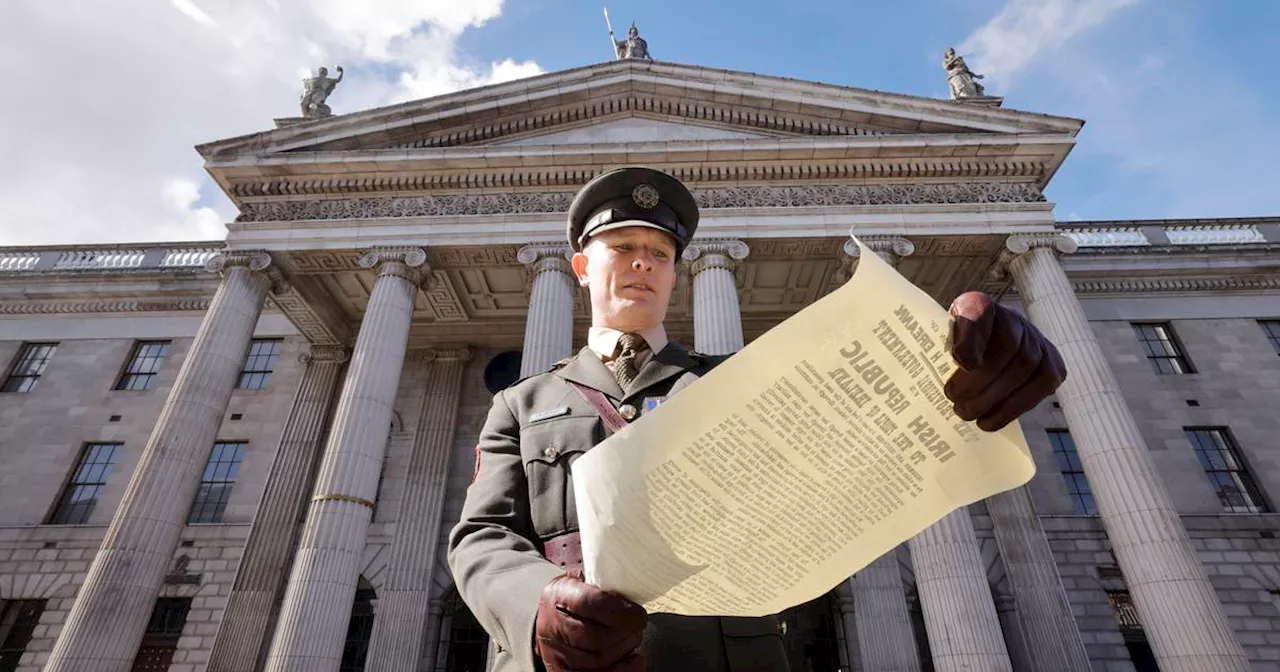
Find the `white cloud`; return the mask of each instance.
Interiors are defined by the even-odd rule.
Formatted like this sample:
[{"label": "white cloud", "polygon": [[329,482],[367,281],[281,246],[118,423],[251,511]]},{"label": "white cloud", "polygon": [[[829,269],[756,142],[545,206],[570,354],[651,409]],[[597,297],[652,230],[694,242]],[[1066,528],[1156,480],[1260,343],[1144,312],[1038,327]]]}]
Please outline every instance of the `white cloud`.
[{"label": "white cloud", "polygon": [[959,48],[972,69],[1000,85],[1013,79],[1040,55],[1060,48],[1074,37],[1105,22],[1121,9],[1136,4],[1140,0],[1008,0],[999,13],[964,40]]},{"label": "white cloud", "polygon": [[541,73],[535,61],[508,59],[476,66],[455,47],[460,34],[501,16],[502,0],[221,0],[124,1],[115,3],[6,0],[6,20],[0,23],[0,78],[6,93],[0,116],[5,131],[4,160],[0,167],[0,244],[147,241],[222,238],[235,209],[205,176],[195,144],[271,128],[272,118],[297,115],[301,76],[320,65],[344,65],[347,76],[328,101],[336,114]]}]

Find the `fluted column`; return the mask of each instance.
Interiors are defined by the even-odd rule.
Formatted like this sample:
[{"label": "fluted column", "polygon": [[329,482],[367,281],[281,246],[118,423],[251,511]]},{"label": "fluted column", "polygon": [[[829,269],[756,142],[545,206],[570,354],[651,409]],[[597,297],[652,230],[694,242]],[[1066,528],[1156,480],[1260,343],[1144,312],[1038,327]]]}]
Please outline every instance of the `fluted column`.
[{"label": "fluted column", "polygon": [[358,263],[375,271],[376,277],[333,418],[332,425],[265,667],[268,672],[321,672],[338,670],[382,464],[407,345],[415,295],[426,274],[424,251],[418,248],[378,248],[363,254]]},{"label": "fluted column", "polygon": [[44,670],[62,672],[124,672],[130,669],[180,536],[240,370],[271,282],[267,272],[271,260],[266,253],[224,253],[209,262],[208,270],[222,273],[222,279],[148,440],[143,453],[51,653]]},{"label": "fluted column", "polygon": [[572,252],[567,245],[549,244],[531,244],[519,249],[517,259],[528,267],[533,277],[521,363],[521,377],[549,371],[554,363],[572,354],[572,340],[575,280],[568,258]]},{"label": "fluted column", "polygon": [[840,613],[840,627],[843,632],[844,652],[844,664],[840,667],[851,672],[864,672],[861,657],[854,596],[854,589],[851,579],[842,583],[834,590],[837,603]]},{"label": "fluted column", "polygon": [[961,507],[908,541],[935,670],[939,672],[964,671],[1011,671],[1012,667],[968,509]]},{"label": "fluted column", "polygon": [[278,603],[292,558],[299,527],[311,490],[322,447],[321,443],[341,373],[348,358],[347,349],[339,346],[313,346],[299,357],[306,367],[284,428],[263,496],[253,523],[211,654],[208,668],[209,672],[255,672],[270,638]]},{"label": "fluted column", "polygon": [[693,295],[695,351],[712,355],[728,355],[743,349],[744,339],[739,300],[734,273],[738,263],[748,257],[749,247],[741,240],[711,240],[692,243],[683,253],[683,258],[690,263],[689,271],[693,279]]},{"label": "fluted column", "polygon": [[1161,669],[1168,672],[1246,671],[1251,666],[1228,624],[1217,596],[1199,562],[1137,426],[1056,254],[1075,252],[1075,243],[1066,237],[1021,235],[1008,238],[1006,260],[1029,316],[1061,352],[1069,374],[1057,394],[1097,502],[1101,518]]},{"label": "fluted column", "polygon": [[996,495],[986,500],[1000,554],[1008,576],[1026,649],[1034,670],[1046,672],[1072,672],[1089,669],[1089,660],[1051,549],[1026,487],[1022,486]]},{"label": "fluted column", "polygon": [[920,672],[921,666],[903,586],[901,572],[895,550],[891,550],[860,571],[851,579],[854,589],[854,604],[863,672]]},{"label": "fluted column", "polygon": [[[854,605],[859,638],[862,668],[866,672],[919,672],[921,665],[912,627],[896,552],[890,550],[851,578],[854,591]],[[896,268],[902,258],[914,253],[914,246],[908,239],[892,236],[868,236],[862,241],[887,263]],[[846,264],[842,266],[840,282],[846,281],[856,270],[860,249],[851,238],[844,245]]]},{"label": "fluted column", "polygon": [[379,592],[379,613],[374,623],[366,671],[375,672],[398,672],[418,669],[425,653],[424,645],[434,572],[436,568],[449,465],[464,370],[471,357],[470,349],[431,351],[427,386],[409,465],[383,586]]}]

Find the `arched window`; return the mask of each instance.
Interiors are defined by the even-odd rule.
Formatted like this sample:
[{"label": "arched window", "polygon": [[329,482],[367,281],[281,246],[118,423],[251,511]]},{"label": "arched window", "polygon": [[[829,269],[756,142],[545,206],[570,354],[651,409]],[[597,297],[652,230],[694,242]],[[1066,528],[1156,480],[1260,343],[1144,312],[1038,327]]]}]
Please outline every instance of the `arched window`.
[{"label": "arched window", "polygon": [[360,575],[340,665],[339,672],[364,672],[374,617],[374,606],[377,596],[372,586],[364,576]]},{"label": "arched window", "polygon": [[489,637],[454,588],[444,603],[442,611],[440,641],[436,670],[448,672],[485,672],[489,645]]}]

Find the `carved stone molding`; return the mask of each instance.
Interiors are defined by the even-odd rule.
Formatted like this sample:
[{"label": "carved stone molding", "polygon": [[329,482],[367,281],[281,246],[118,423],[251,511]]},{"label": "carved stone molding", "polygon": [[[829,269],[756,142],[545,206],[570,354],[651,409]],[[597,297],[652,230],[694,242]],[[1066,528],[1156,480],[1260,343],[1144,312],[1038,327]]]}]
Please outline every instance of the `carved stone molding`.
[{"label": "carved stone molding", "polygon": [[302,364],[341,364],[347,362],[350,356],[350,349],[342,346],[312,344],[297,357]]},{"label": "carved stone molding", "polygon": [[528,268],[530,281],[534,276],[547,271],[557,271],[570,275],[574,274],[569,261],[573,254],[572,248],[565,244],[543,243],[536,243],[523,246],[517,253],[517,260]]},{"label": "carved stone molding", "polygon": [[694,278],[703,271],[712,268],[723,268],[735,273],[740,267],[739,263],[748,257],[750,250],[747,244],[740,240],[718,239],[712,239],[693,242],[683,251],[682,258],[689,263],[689,272]]},{"label": "carved stone molding", "polygon": [[418,247],[406,246],[408,247],[374,247],[364,252],[358,259],[360,267],[373,269],[377,276],[393,276],[402,278],[417,286],[421,286],[433,277],[428,263],[425,250]]},{"label": "carved stone molding", "polygon": [[313,346],[344,346],[349,344],[353,336],[348,323],[339,310],[332,306],[331,302],[323,292],[311,291],[314,279],[305,277],[296,277],[283,290],[272,295],[270,300],[290,321]]},{"label": "carved stone molding", "polygon": [[59,301],[10,301],[0,302],[0,315],[71,314],[127,312],[167,312],[171,311],[192,312],[202,312],[207,310],[210,304],[210,298],[184,298],[182,299],[146,299]]},{"label": "carved stone molding", "polygon": [[474,356],[474,350],[469,346],[465,345],[457,347],[441,347],[416,349],[409,351],[407,358],[411,361],[427,364],[437,361],[454,361],[469,362]]},{"label": "carved stone molding", "polygon": [[1072,282],[1073,287],[1077,293],[1181,292],[1235,290],[1273,290],[1280,289],[1280,276],[1257,276],[1252,277],[1196,278],[1132,278],[1108,280],[1081,280]]},{"label": "carved stone molding", "polygon": [[[699,207],[704,209],[735,208],[883,205],[1013,203],[1043,202],[1045,198],[1034,184],[999,182],[958,182],[954,183],[799,186],[791,187],[763,186],[692,189]],[[383,197],[350,199],[245,203],[237,222],[329,220],[504,214],[541,214],[566,212],[575,193],[571,191],[561,192]]]},{"label": "carved stone molding", "polygon": [[1041,234],[1015,234],[1008,237],[996,263],[991,267],[991,278],[998,279],[1004,278],[1008,273],[1008,266],[1014,259],[1034,249],[1041,248],[1049,248],[1059,255],[1068,254],[1074,254],[1078,248],[1077,243],[1069,237],[1061,234],[1053,233]]}]

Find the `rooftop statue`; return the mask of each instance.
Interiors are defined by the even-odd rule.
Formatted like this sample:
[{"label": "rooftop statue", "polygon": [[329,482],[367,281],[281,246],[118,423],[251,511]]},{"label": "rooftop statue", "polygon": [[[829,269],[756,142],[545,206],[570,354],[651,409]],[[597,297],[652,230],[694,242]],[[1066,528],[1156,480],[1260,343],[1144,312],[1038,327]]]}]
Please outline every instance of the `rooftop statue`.
[{"label": "rooftop statue", "polygon": [[331,94],[343,77],[343,70],[342,66],[336,66],[338,78],[329,78],[327,68],[320,66],[317,76],[309,78],[303,80],[303,93],[301,99],[301,106],[302,116],[306,119],[319,119],[328,117],[332,115],[331,109],[326,103],[327,98]]},{"label": "rooftop statue", "polygon": [[984,87],[975,80],[983,79],[983,76],[972,72],[968,67],[963,58],[956,54],[955,48],[947,48],[942,65],[946,69],[951,98],[955,100],[985,97]]}]

